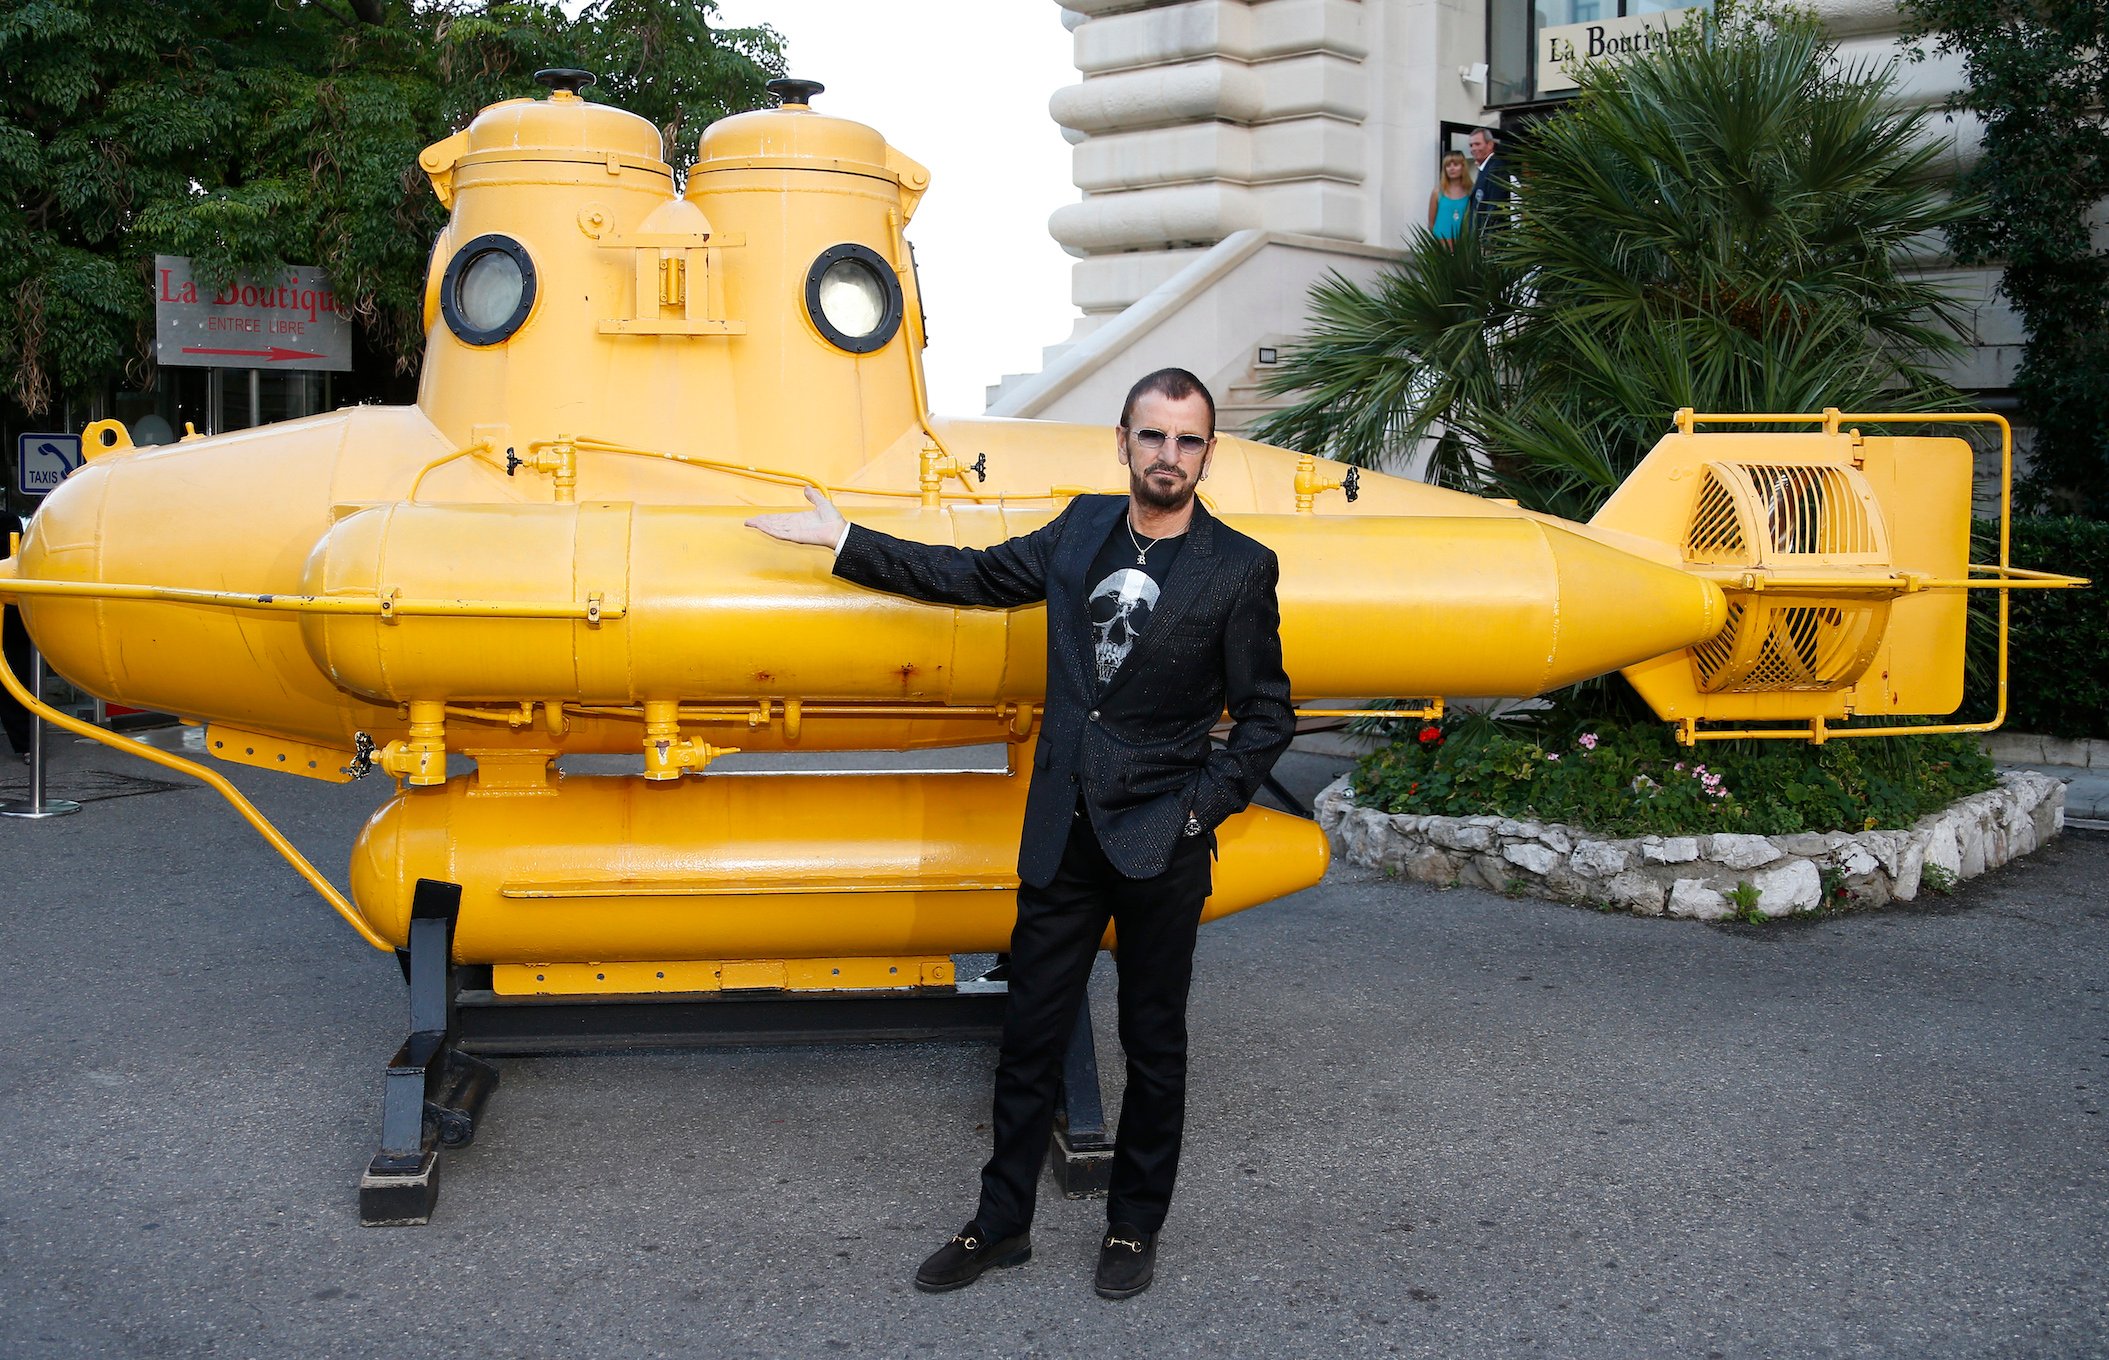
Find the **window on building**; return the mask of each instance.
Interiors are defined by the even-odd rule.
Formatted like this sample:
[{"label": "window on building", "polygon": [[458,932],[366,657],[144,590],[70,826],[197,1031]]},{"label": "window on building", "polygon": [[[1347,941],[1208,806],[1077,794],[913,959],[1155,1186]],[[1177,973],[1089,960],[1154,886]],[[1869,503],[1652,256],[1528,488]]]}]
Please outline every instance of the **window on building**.
[{"label": "window on building", "polygon": [[1532,97],[1532,7],[1528,0],[1490,0],[1488,14],[1488,69],[1486,103],[1490,108],[1528,102]]}]

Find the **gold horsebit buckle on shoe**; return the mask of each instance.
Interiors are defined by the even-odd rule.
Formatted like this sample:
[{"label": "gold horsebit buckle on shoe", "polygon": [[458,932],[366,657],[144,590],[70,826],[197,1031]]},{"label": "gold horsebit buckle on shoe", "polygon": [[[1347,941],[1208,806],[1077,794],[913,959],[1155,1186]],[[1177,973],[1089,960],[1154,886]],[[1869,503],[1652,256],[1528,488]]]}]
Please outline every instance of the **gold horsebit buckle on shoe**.
[{"label": "gold horsebit buckle on shoe", "polygon": [[979,1249],[981,1244],[978,1239],[972,1236],[955,1235],[952,1241],[961,1244],[965,1250],[970,1252]]},{"label": "gold horsebit buckle on shoe", "polygon": [[1115,1246],[1126,1246],[1133,1252],[1139,1254],[1144,1250],[1144,1242],[1109,1235],[1105,1242],[1105,1247],[1109,1249]]}]

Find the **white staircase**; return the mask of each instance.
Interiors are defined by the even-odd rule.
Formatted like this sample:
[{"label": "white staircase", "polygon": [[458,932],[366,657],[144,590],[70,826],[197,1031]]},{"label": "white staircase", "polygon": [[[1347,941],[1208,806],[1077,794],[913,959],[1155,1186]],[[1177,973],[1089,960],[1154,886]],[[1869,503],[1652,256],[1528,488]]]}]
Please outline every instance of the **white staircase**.
[{"label": "white staircase", "polygon": [[1199,255],[1119,315],[1103,320],[1087,318],[1068,342],[1047,348],[1048,364],[1038,375],[1011,375],[991,389],[989,415],[1107,423],[1116,418],[1129,386],[1143,374],[1164,367],[1184,367],[1208,381],[1219,402],[1218,427],[1240,433],[1277,404],[1258,394],[1267,366],[1258,362],[1261,347],[1282,350],[1305,329],[1309,288],[1333,272],[1366,284],[1400,253],[1350,242],[1248,230],[1235,233]]}]

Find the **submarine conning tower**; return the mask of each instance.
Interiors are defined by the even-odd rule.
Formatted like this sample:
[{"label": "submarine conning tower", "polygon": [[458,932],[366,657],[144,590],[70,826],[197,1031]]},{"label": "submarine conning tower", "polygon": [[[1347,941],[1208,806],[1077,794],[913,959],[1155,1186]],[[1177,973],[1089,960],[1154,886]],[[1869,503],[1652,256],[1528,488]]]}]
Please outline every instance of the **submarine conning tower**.
[{"label": "submarine conning tower", "polygon": [[922,315],[904,229],[928,184],[928,172],[865,125],[813,111],[814,81],[772,81],[782,106],[723,119],[703,132],[698,157],[679,195],[656,127],[636,115],[582,98],[588,72],[542,72],[549,95],[489,105],[463,130],[423,151],[419,163],[453,216],[435,245],[425,290],[428,345],[418,405],[461,448],[481,442],[497,453],[569,437],[697,458],[750,463],[765,449],[768,463],[825,481],[845,477],[918,426],[927,409],[921,372]]}]

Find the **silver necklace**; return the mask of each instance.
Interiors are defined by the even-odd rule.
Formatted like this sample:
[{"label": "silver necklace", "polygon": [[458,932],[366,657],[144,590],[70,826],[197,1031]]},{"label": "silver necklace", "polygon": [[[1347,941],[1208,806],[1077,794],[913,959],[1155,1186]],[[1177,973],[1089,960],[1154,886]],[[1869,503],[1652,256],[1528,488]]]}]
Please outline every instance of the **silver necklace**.
[{"label": "silver necklace", "polygon": [[1166,535],[1160,538],[1150,538],[1138,535],[1130,519],[1124,515],[1123,522],[1131,539],[1131,543],[1136,549],[1138,565],[1146,566],[1147,552],[1162,542],[1182,536],[1185,531],[1178,534]]}]

